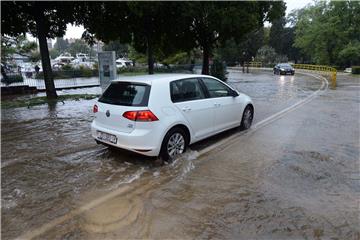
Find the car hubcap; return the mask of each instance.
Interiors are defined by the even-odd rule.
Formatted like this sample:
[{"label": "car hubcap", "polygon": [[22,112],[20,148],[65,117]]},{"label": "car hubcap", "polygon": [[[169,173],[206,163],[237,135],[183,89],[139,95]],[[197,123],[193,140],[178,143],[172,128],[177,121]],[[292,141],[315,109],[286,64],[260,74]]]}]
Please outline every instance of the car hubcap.
[{"label": "car hubcap", "polygon": [[250,109],[246,109],[246,110],[244,114],[244,124],[245,128],[249,128],[251,126],[252,120],[252,111]]},{"label": "car hubcap", "polygon": [[179,133],[174,133],[170,138],[167,145],[167,150],[170,157],[172,158],[184,152],[185,146],[185,141],[183,136]]}]

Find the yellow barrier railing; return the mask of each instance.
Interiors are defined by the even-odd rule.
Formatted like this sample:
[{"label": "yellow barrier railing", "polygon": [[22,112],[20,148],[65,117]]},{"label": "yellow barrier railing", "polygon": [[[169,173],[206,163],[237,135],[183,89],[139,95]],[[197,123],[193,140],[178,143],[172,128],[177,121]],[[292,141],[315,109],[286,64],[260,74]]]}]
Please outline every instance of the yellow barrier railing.
[{"label": "yellow barrier railing", "polygon": [[249,62],[248,65],[250,67],[257,68],[261,68],[262,66],[262,62]]},{"label": "yellow barrier railing", "polygon": [[314,71],[319,73],[328,75],[331,81],[332,88],[336,88],[336,85],[337,71],[335,68],[327,66],[319,65],[301,64],[290,64],[296,69],[300,69]]}]

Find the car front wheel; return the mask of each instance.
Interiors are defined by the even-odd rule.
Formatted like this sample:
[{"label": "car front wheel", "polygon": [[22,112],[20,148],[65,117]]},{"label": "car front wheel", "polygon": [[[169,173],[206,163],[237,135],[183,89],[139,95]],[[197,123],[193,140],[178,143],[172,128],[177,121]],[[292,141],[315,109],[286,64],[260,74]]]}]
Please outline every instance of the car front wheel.
[{"label": "car front wheel", "polygon": [[242,119],[240,127],[241,130],[245,130],[250,128],[252,123],[253,117],[253,109],[249,104],[245,109],[243,113]]},{"label": "car front wheel", "polygon": [[162,145],[160,153],[160,157],[165,161],[170,161],[174,159],[178,156],[185,152],[187,147],[187,141],[186,134],[183,129],[177,127],[172,129],[165,135]]}]

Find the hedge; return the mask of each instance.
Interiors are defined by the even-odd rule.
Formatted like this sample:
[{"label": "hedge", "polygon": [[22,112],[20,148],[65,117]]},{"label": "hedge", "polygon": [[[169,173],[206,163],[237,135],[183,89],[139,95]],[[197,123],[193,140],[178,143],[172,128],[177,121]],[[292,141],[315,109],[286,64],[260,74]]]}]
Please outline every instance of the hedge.
[{"label": "hedge", "polygon": [[[98,76],[99,74],[97,69],[92,69],[84,68],[82,69],[64,70],[53,71],[53,78],[56,79],[67,79],[74,78],[87,77],[91,77]],[[44,79],[43,71],[35,75],[36,80],[37,79]]]},{"label": "hedge", "polygon": [[360,74],[360,66],[352,66],[352,74]]},{"label": "hedge", "polygon": [[5,77],[3,76],[1,80],[1,82],[6,84],[7,85],[14,83],[23,82],[23,78],[22,75],[18,74],[11,74],[10,76],[10,74]]}]

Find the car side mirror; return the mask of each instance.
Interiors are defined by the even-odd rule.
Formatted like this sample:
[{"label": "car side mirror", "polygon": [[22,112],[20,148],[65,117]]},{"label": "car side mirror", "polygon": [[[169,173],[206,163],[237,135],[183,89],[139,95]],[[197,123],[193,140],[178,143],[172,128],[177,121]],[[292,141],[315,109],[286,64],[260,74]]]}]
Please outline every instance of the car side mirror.
[{"label": "car side mirror", "polygon": [[236,97],[239,96],[238,92],[232,89],[231,90],[230,94],[232,97]]}]

